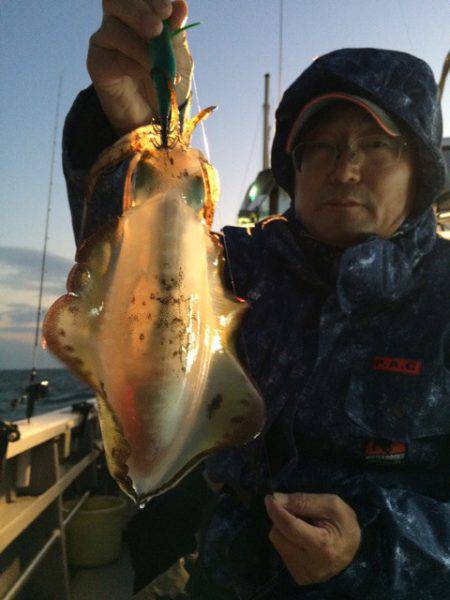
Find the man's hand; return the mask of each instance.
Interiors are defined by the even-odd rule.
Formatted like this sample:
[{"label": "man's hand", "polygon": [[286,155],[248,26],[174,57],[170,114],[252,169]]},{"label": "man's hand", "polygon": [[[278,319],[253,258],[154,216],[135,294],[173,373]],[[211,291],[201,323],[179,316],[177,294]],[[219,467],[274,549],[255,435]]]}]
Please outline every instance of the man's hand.
[{"label": "man's hand", "polygon": [[327,581],[347,567],[353,559],[360,545],[361,533],[355,511],[338,496],[330,494],[309,494],[303,493],[281,494],[277,493],[273,496],[266,496],[266,509],[273,523],[269,538],[296,582],[300,585],[308,585]]},{"label": "man's hand", "polygon": [[[182,26],[187,17],[187,3],[183,0],[134,0],[103,0],[103,20],[100,28],[90,39],[87,61],[87,68],[104,111],[114,129],[121,135],[149,122],[151,116],[155,113],[156,101],[151,79],[151,61],[148,50],[149,40],[160,35],[163,26],[162,21],[170,17],[170,25],[174,30]],[[193,63],[187,46],[185,33],[181,33],[173,39],[178,74],[175,89],[179,106],[183,103],[189,95]]]}]

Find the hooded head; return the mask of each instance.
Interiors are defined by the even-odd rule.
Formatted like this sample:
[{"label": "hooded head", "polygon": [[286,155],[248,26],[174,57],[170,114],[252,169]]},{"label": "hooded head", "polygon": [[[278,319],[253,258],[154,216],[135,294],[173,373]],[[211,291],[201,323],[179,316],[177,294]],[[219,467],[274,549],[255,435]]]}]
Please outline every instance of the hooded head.
[{"label": "hooded head", "polygon": [[423,60],[406,53],[382,49],[356,48],[338,50],[319,57],[300,75],[286,91],[276,113],[276,131],[272,149],[272,170],[278,184],[294,197],[295,174],[290,154],[296,135],[305,122],[328,102],[340,95],[361,106],[370,113],[380,126],[394,136],[400,131],[406,134],[414,147],[417,170],[415,179],[417,188],[415,210],[416,215],[430,206],[444,186],[446,167],[440,147],[442,139],[442,119],[436,84],[431,69]]}]

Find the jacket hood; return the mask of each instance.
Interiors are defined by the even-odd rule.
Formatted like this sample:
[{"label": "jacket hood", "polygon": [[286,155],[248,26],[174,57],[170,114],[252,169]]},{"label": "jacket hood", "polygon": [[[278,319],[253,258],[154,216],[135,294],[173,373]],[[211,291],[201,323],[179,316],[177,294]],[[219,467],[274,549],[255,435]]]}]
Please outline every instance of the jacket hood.
[{"label": "jacket hood", "polygon": [[277,183],[293,197],[294,187],[294,172],[290,156],[286,152],[286,142],[294,121],[302,108],[315,97],[331,92],[345,92],[366,98],[378,105],[392,117],[397,124],[405,130],[414,143],[417,160],[417,197],[419,201],[416,212],[420,213],[433,202],[445,184],[446,164],[441,150],[442,134],[442,116],[437,94],[438,89],[431,69],[423,60],[403,52],[370,48],[350,48],[337,50],[319,57],[294,81],[284,94],[276,113],[276,131],[272,148],[272,169]]}]

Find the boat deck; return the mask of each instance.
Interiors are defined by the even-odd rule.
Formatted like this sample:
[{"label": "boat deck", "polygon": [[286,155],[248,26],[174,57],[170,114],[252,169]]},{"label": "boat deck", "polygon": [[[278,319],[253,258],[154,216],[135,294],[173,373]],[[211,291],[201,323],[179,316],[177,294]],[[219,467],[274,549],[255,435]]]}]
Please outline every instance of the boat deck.
[{"label": "boat deck", "polygon": [[129,600],[132,598],[133,580],[133,574],[127,546],[123,545],[121,554],[118,560],[108,565],[101,567],[86,569],[80,569],[73,573],[70,579],[70,584],[71,600]]}]

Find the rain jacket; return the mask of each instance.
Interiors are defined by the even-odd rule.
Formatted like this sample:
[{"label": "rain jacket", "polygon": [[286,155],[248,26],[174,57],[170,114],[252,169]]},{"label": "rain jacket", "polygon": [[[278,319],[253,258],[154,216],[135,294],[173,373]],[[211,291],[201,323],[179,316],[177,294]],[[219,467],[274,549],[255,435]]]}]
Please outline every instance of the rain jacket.
[{"label": "rain jacket", "polygon": [[[448,597],[450,585],[450,243],[435,236],[434,214],[429,206],[444,177],[438,153],[429,165],[432,182],[421,179],[421,210],[405,222],[392,238],[385,240],[373,234],[357,245],[340,251],[311,238],[292,210],[258,224],[250,234],[243,228],[225,227],[222,238],[227,258],[227,284],[233,292],[250,303],[237,343],[238,354],[259,386],[267,403],[268,419],[262,435],[246,447],[219,453],[207,461],[208,477],[226,484],[202,528],[199,562],[191,584],[192,598],[212,600],[250,599],[317,600],[352,598],[374,600],[435,599]],[[269,479],[277,491],[339,494],[356,512],[362,531],[362,543],[351,565],[326,583],[301,587],[296,584],[266,537],[271,526],[262,503]],[[84,178],[97,153],[114,138],[91,87],[80,94],[65,123],[64,162],[75,235],[78,244]],[[98,217],[90,223],[91,230],[118,213],[127,161],[104,175],[93,197]],[[412,129],[412,112],[419,110],[404,101],[402,122],[417,134],[417,145],[424,157],[418,168],[425,170],[427,146],[435,148],[437,136],[431,111],[422,131]],[[274,152],[282,152],[283,108],[292,98],[282,100]],[[279,165],[283,163],[278,154],[274,157],[275,175],[281,179]],[[358,93],[377,101],[376,93],[359,88]],[[398,119],[398,113],[387,101],[382,107]]]}]

